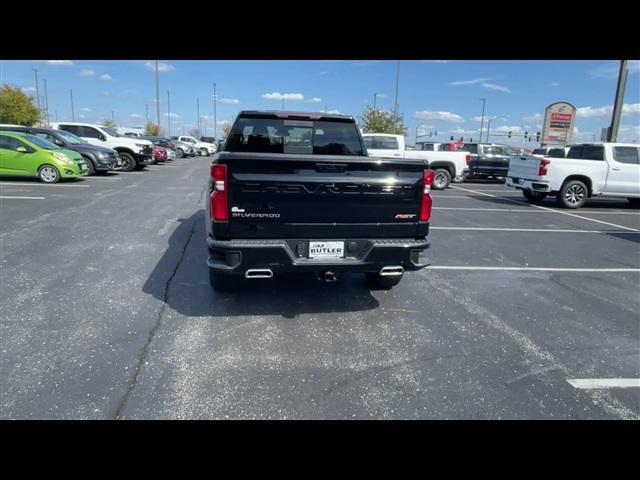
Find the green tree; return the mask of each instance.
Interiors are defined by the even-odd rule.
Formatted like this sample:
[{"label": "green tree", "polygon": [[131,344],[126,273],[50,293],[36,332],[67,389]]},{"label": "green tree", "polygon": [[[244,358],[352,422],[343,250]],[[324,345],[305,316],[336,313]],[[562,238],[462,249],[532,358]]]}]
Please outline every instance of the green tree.
[{"label": "green tree", "polygon": [[117,127],[115,123],[110,119],[104,119],[103,121],[102,119],[101,125],[105,126],[106,127],[115,128]]},{"label": "green tree", "polygon": [[21,89],[17,88],[13,88],[5,83],[0,91],[0,123],[15,124],[27,126],[31,126],[39,120],[40,116],[40,112],[34,104],[34,98],[28,96],[23,93]]},{"label": "green tree", "polygon": [[360,127],[364,133],[384,133],[402,135],[406,133],[407,129],[400,115],[393,115],[395,113],[369,107],[368,106],[360,118]]},{"label": "green tree", "polygon": [[155,136],[162,136],[163,134],[163,130],[159,126],[154,123],[150,122],[148,122],[145,127],[145,133],[146,135]]},{"label": "green tree", "polygon": [[227,138],[229,135],[232,127],[231,123],[227,122],[225,122],[222,129],[223,133],[223,138]]}]

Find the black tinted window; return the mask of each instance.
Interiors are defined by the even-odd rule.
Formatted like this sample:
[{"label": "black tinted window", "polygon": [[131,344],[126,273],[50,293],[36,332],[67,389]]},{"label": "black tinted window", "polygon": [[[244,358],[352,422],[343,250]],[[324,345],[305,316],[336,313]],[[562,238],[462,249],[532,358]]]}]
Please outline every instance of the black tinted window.
[{"label": "black tinted window", "polygon": [[548,153],[548,156],[554,158],[564,158],[565,156],[565,152],[564,148],[553,148],[555,149],[550,149]]},{"label": "black tinted window", "polygon": [[81,127],[80,127],[76,125],[61,125],[58,127],[62,130],[67,131],[74,134],[78,136],[83,136],[81,131]]},{"label": "black tinted window", "polygon": [[384,149],[395,150],[399,148],[397,138],[388,136],[384,136],[380,137],[373,137],[373,149]]},{"label": "black tinted window", "polygon": [[225,150],[239,152],[280,153],[314,154],[325,155],[353,155],[360,156],[364,155],[355,123],[345,122],[288,120],[275,118],[239,118],[234,125],[225,146]]},{"label": "black tinted window", "polygon": [[582,151],[580,157],[581,159],[592,160],[599,160],[604,161],[604,147],[601,145],[586,145],[582,147]]},{"label": "black tinted window", "polygon": [[0,149],[3,149],[15,151],[19,146],[26,146],[22,142],[12,137],[0,135]]},{"label": "black tinted window", "polygon": [[465,147],[461,150],[469,152],[471,154],[477,154],[478,152],[478,148],[477,144],[468,144],[463,146]]},{"label": "black tinted window", "polygon": [[101,136],[100,132],[94,128],[85,126],[81,127],[82,133],[83,134],[79,136],[81,136],[89,138],[100,138]]},{"label": "black tinted window", "polygon": [[614,147],[613,151],[614,153],[614,159],[618,162],[632,164],[640,164],[638,148],[636,147]]}]

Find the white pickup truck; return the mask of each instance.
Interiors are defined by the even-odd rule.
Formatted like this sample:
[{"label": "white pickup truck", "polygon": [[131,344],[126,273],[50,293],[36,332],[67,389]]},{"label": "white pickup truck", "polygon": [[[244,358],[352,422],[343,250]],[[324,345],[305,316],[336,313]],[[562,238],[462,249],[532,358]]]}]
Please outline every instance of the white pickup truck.
[{"label": "white pickup truck", "polygon": [[586,143],[572,145],[564,158],[540,157],[530,156],[512,157],[505,185],[521,190],[526,199],[532,203],[539,203],[549,195],[555,195],[557,203],[562,207],[575,209],[583,206],[588,198],[598,196],[626,197],[632,205],[640,205],[640,146],[636,144],[614,143]]},{"label": "white pickup truck", "polygon": [[429,167],[435,171],[432,189],[443,190],[453,181],[458,183],[463,181],[468,170],[468,164],[471,159],[469,152],[406,150],[404,136],[399,135],[372,133],[364,133],[362,136],[369,155],[384,158],[404,158],[424,160]]}]

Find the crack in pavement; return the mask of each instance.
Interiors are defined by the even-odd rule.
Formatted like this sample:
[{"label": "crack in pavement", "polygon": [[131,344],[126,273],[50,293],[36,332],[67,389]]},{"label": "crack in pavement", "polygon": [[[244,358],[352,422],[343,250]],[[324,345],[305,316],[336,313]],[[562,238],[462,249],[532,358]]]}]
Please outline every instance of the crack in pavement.
[{"label": "crack in pavement", "polygon": [[126,406],[130,395],[136,386],[144,364],[148,356],[151,343],[153,342],[155,336],[161,325],[163,315],[166,309],[170,286],[178,270],[184,259],[186,252],[195,232],[196,222],[200,219],[197,219],[192,222],[189,235],[184,245],[177,263],[173,271],[165,284],[162,304],[157,315],[156,321],[150,331],[147,339],[137,363],[126,393],[120,401],[116,410],[115,420],[122,419],[122,414]]}]

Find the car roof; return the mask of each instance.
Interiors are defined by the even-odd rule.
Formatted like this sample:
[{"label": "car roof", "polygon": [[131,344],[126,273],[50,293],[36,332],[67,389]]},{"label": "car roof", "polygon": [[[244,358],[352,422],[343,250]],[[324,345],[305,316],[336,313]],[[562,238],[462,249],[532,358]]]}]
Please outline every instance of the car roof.
[{"label": "car roof", "polygon": [[322,118],[327,118],[347,120],[353,120],[353,117],[349,115],[336,114],[332,114],[324,112],[291,111],[273,110],[243,110],[238,113],[238,117],[256,115],[272,115],[279,118],[302,117],[309,117],[310,120],[318,120]]}]

